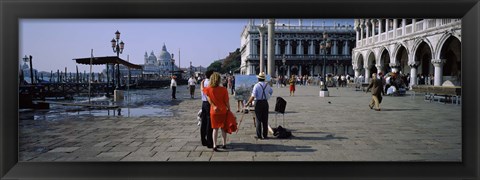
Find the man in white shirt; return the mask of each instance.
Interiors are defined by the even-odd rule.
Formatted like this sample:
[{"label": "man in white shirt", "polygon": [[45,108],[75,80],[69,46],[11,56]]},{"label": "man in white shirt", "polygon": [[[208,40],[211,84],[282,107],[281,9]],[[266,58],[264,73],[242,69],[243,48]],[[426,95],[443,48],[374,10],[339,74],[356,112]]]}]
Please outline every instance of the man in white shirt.
[{"label": "man in white shirt", "polygon": [[251,104],[253,100],[255,100],[255,104],[256,126],[256,130],[257,138],[260,139],[267,139],[268,131],[268,119],[269,107],[268,100],[271,96],[273,94],[273,90],[265,81],[266,76],[264,72],[261,72],[257,77],[259,82],[254,85],[253,90],[251,96],[246,105],[247,107]]},{"label": "man in white shirt", "polygon": [[192,99],[194,98],[194,94],[196,82],[194,76],[191,76],[188,81],[189,88],[191,97]]},{"label": "man in white shirt", "polygon": [[200,82],[201,93],[202,103],[202,110],[201,121],[202,119],[200,130],[200,134],[201,142],[203,146],[207,146],[207,148],[213,148],[213,129],[211,128],[210,115],[210,104],[208,101],[207,96],[203,93],[203,89],[209,85],[209,79],[211,75],[212,75],[214,71],[212,70],[207,70],[205,74],[205,79]]},{"label": "man in white shirt", "polygon": [[172,90],[172,99],[176,99],[176,86],[177,88],[176,76],[172,76],[171,81],[170,87]]}]

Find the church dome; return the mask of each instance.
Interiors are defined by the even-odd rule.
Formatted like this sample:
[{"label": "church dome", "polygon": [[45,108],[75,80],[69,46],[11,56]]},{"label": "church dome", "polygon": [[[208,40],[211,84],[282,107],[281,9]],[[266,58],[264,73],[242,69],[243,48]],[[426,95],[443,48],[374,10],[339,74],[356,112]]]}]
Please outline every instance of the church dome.
[{"label": "church dome", "polygon": [[161,51],[159,55],[159,60],[162,61],[170,61],[171,59],[171,55],[167,50],[165,44],[164,44]]}]

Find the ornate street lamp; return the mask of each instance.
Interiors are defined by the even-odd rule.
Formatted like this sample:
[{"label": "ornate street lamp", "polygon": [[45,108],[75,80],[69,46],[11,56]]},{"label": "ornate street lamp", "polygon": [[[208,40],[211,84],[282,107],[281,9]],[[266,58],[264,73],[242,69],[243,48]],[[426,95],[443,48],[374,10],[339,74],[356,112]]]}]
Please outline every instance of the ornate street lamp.
[{"label": "ornate street lamp", "polygon": [[175,60],[174,59],[174,55],[172,52],[171,57],[171,63],[172,67],[171,72],[171,76],[173,77],[174,66]]},{"label": "ornate street lamp", "polygon": [[[122,41],[120,41],[120,35],[121,33],[117,30],[115,33],[115,38],[111,40],[112,48],[114,53],[117,53],[117,57],[119,57],[119,53],[120,54],[123,52],[124,46],[125,43]],[[118,62],[117,64],[117,78],[116,89],[120,88],[119,87],[120,81],[120,70]],[[107,75],[108,73],[108,64],[107,66]]]},{"label": "ornate street lamp", "polygon": [[323,34],[323,39],[321,43],[320,44],[320,51],[323,55],[323,61],[324,59],[323,68],[323,86],[321,90],[322,91],[328,92],[327,86],[326,83],[326,78],[327,80],[326,73],[326,57],[327,49],[330,48],[331,44],[330,40],[328,39],[328,35],[325,31]]},{"label": "ornate street lamp", "polygon": [[285,68],[286,60],[286,56],[284,53],[282,56],[282,64],[283,62],[282,69],[282,78],[284,78],[285,74]]}]

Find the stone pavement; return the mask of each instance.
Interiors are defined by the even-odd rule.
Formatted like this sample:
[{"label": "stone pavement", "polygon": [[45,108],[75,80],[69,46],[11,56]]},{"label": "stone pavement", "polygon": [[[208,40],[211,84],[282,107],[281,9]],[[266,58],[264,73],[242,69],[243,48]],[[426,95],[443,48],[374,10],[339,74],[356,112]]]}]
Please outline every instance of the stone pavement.
[{"label": "stone pavement", "polygon": [[[201,107],[200,98],[191,100],[185,87],[179,87],[178,105],[168,107],[173,113],[174,117],[148,117],[94,116],[84,119],[70,118],[51,121],[20,120],[19,138],[20,150],[19,161],[461,161],[462,153],[461,105],[425,102],[422,96],[384,97],[381,107],[382,111],[373,111],[367,106],[370,101],[371,95],[361,91],[355,91],[350,88],[329,88],[331,97],[323,98],[319,96],[319,87],[311,86],[298,86],[294,97],[289,96],[288,88],[274,88],[274,96],[269,100],[270,106],[269,124],[275,127],[275,114],[274,109],[276,97],[281,95],[287,102],[284,127],[292,131],[294,137],[287,139],[276,139],[258,140],[254,138],[255,132],[253,121],[253,113],[246,114],[237,134],[228,134],[228,149],[224,152],[215,152],[201,145],[199,138],[199,126],[197,126],[196,114]],[[230,103],[233,111],[236,111],[236,102],[231,95]],[[277,115],[277,124],[283,125],[282,115]],[[158,93],[169,93],[169,89],[160,89]],[[236,113],[239,120],[241,113]],[[196,94],[200,94],[197,86]]]}]

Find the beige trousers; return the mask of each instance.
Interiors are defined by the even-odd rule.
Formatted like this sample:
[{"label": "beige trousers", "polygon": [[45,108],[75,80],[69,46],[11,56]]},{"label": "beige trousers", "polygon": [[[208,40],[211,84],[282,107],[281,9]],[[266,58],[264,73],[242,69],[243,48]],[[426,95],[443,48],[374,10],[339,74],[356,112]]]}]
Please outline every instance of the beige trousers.
[{"label": "beige trousers", "polygon": [[379,101],[378,97],[374,95],[372,95],[372,99],[370,103],[370,107],[374,107],[376,109],[380,109],[379,104],[380,104]]}]

